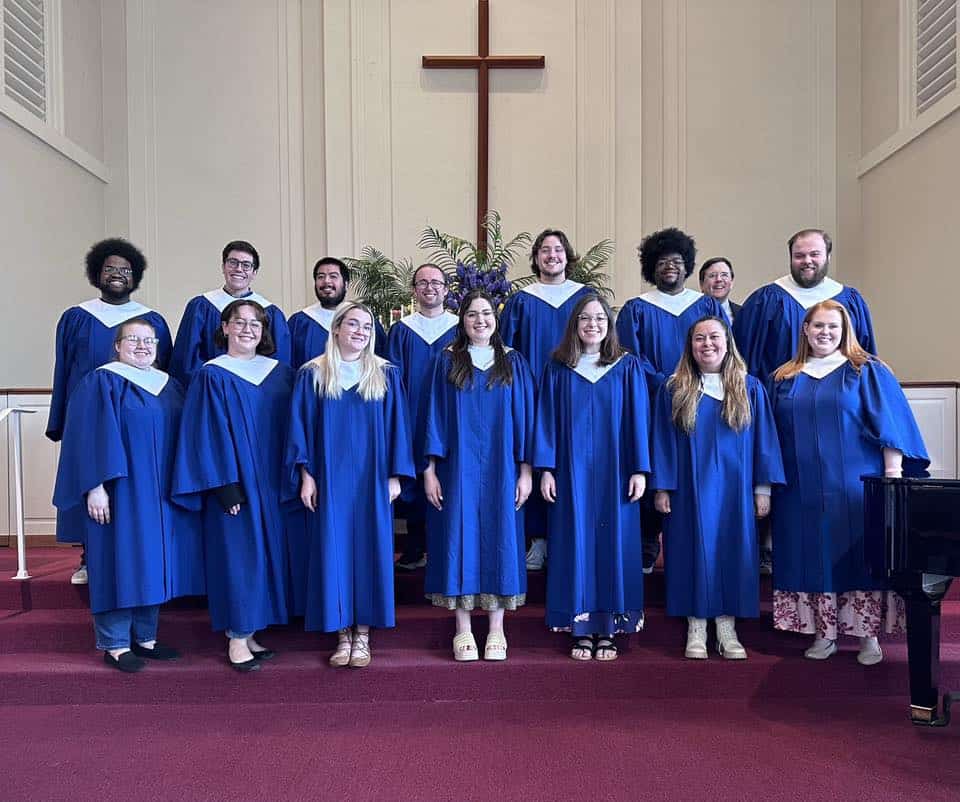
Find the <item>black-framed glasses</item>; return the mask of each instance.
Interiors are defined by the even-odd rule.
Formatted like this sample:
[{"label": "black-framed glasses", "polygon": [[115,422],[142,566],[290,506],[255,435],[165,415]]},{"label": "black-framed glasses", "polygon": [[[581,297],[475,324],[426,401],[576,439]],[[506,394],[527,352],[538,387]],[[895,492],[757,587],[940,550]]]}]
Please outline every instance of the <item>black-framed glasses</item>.
[{"label": "black-framed glasses", "polygon": [[229,267],[234,269],[239,268],[246,273],[250,273],[254,268],[254,262],[247,260],[239,260],[233,257],[230,257],[225,260],[224,264]]},{"label": "black-framed glasses", "polygon": [[680,268],[686,267],[683,259],[679,257],[674,257],[670,258],[664,258],[656,260],[656,267],[665,267],[670,266]]},{"label": "black-framed glasses", "polygon": [[425,289],[436,289],[438,290],[446,286],[446,282],[439,280],[429,280],[423,279],[415,282],[414,286],[418,289],[424,290]]},{"label": "black-framed glasses", "polygon": [[130,266],[105,264],[102,268],[102,272],[106,274],[117,274],[126,277],[131,277],[133,274],[133,270]]}]

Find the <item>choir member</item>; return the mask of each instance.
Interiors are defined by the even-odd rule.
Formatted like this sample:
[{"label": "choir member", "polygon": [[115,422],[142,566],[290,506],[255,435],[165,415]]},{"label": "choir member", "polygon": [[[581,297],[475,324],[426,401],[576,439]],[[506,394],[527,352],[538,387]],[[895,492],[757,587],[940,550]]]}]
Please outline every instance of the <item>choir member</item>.
[{"label": "choir member", "polygon": [[265,310],[267,322],[275,349],[273,357],[286,365],[291,363],[290,334],[282,311],[261,295],[251,290],[251,284],[259,273],[260,259],[258,252],[249,242],[239,240],[227,243],[222,252],[223,286],[195,297],[189,301],[184,311],[177,333],[170,362],[170,372],[187,387],[194,374],[208,361],[224,353],[224,346],[220,345],[221,317],[223,310],[236,299],[244,299],[254,302]]},{"label": "choir member", "polygon": [[691,327],[677,370],[658,391],[653,416],[653,473],[650,480],[657,510],[665,515],[664,536],[667,614],[688,617],[686,658],[707,659],[707,618],[715,618],[718,650],[726,659],[745,659],[747,655],[736,634],[735,617],[759,617],[759,594],[757,534],[754,516],[761,519],[769,513],[771,485],[784,483],[783,469],[776,430],[765,391],[757,378],[748,375],[725,320],[707,316]]},{"label": "choir member", "polygon": [[876,354],[876,343],[870,314],[865,300],[855,288],[843,285],[828,276],[833,244],[828,233],[820,229],[804,229],[795,233],[788,241],[789,273],[756,290],[747,298],[734,322],[733,334],[750,372],[765,382],[772,372],[792,358],[797,347],[805,314],[814,304],[830,299],[844,306],[851,318],[853,329],[861,348],[872,354]]},{"label": "choir member", "polygon": [[206,576],[211,621],[214,631],[226,631],[229,664],[239,672],[255,671],[275,653],[256,642],[255,631],[287,621],[285,527],[286,519],[280,501],[283,443],[294,373],[287,365],[269,356],[274,350],[267,313],[258,303],[244,299],[224,306],[215,346],[226,353],[207,362],[196,373],[187,392],[174,469],[173,487],[174,501],[188,508],[202,510]]},{"label": "choir member", "polygon": [[364,667],[370,663],[369,627],[394,627],[392,504],[401,491],[401,478],[412,479],[414,472],[407,409],[399,369],[375,355],[373,347],[374,320],[369,308],[357,303],[345,303],[334,315],[325,353],[299,369],[293,394],[283,470],[288,494],[298,494],[303,506],[310,512],[305,624],[306,631],[338,632],[338,644],[329,661],[332,666]]},{"label": "choir member", "polygon": [[775,628],[815,635],[805,657],[823,660],[836,653],[839,634],[860,637],[859,663],[871,666],[883,659],[877,636],[883,631],[903,631],[904,605],[885,580],[867,571],[864,549],[862,474],[878,474],[892,477],[925,475],[929,460],[918,428],[900,385],[887,366],[861,348],[846,306],[834,300],[824,300],[810,307],[803,318],[797,355],[774,373],[770,395],[785,464],[786,486],[775,491],[773,508],[774,572],[774,620]]},{"label": "choir member", "polygon": [[156,640],[160,604],[176,596],[204,593],[203,567],[197,516],[170,504],[170,470],[184,397],[179,383],[154,366],[159,342],[154,324],[144,316],[120,323],[113,338],[116,359],[85,375],[74,388],[67,409],[53,503],[61,510],[77,509],[83,516],[82,536],[87,555],[90,607],[93,614],[97,648],[103,650],[105,664],[127,673],[143,669],[144,659],[175,660],[180,653]]},{"label": "choir member", "polygon": [[[572,311],[582,297],[593,292],[588,287],[567,277],[568,271],[573,270],[579,258],[563,230],[546,229],[537,236],[531,250],[531,269],[537,280],[524,287],[507,300],[500,316],[500,333],[505,344],[519,351],[527,361],[537,383],[540,379],[553,351],[560,341]],[[530,548],[526,556],[526,568],[538,571],[543,568],[547,550],[546,531],[547,512],[541,497],[535,493],[525,507],[525,522],[527,534],[531,541]]]},{"label": "choir member", "polygon": [[741,309],[741,305],[732,302],[729,297],[733,288],[735,276],[731,261],[725,257],[713,257],[705,261],[700,268],[698,276],[701,292],[712,297],[721,305],[727,322],[732,325],[734,319]]},{"label": "choir member", "polygon": [[[171,338],[166,322],[160,314],[129,298],[139,286],[147,266],[145,257],[135,246],[123,239],[111,238],[94,244],[86,255],[86,275],[89,283],[99,290],[99,296],[67,309],[60,318],[56,332],[56,349],[53,385],[46,435],[52,441],[59,442],[62,436],[68,400],[73,390],[84,376],[113,358],[116,335],[121,323],[142,316],[156,331],[156,365],[165,369],[171,354]],[[58,542],[81,543],[86,515],[81,506],[57,512],[56,537]],[[73,584],[86,584],[88,577],[84,556],[71,579]]]},{"label": "choir member", "polygon": [[[387,350],[389,361],[400,369],[403,381],[414,440],[414,458],[419,471],[425,463],[422,458],[423,428],[426,401],[433,363],[437,355],[454,340],[458,317],[443,308],[448,293],[447,276],[435,265],[427,263],[417,268],[412,277],[413,293],[416,309],[392,326],[389,331]],[[399,513],[406,521],[406,542],[396,566],[403,570],[414,570],[426,566],[426,504],[423,488],[422,475],[418,475],[416,483],[405,487],[399,505]]]},{"label": "choir member", "polygon": [[557,631],[569,631],[573,637],[571,657],[577,660],[615,660],[618,654],[613,635],[638,631],[643,627],[643,585],[640,523],[637,502],[643,495],[650,466],[648,446],[649,396],[641,361],[622,350],[610,322],[611,311],[605,299],[590,293],[577,302],[558,348],[544,370],[537,402],[533,468],[542,471],[540,490],[550,506],[548,524],[550,543],[547,565],[547,625]]},{"label": "choir member", "polygon": [[520,352],[505,347],[497,329],[497,318],[491,297],[482,290],[473,290],[462,300],[455,341],[435,360],[429,394],[424,452],[429,462],[424,474],[425,495],[432,506],[428,512],[428,563],[424,589],[434,605],[455,611],[457,633],[453,640],[454,659],[462,661],[478,660],[478,651],[471,625],[471,611],[478,606],[489,614],[489,629],[484,648],[485,660],[506,660],[507,642],[504,633],[504,612],[525,604],[526,582],[523,516],[519,511],[530,494],[534,403],[533,376]]},{"label": "choir member", "polygon": [[[324,353],[332,319],[337,307],[344,301],[351,279],[349,267],[340,259],[328,256],[317,261],[313,268],[314,292],[318,301],[291,315],[288,321],[291,344],[291,365],[297,369],[311,359]],[[386,334],[378,319],[375,323],[375,353],[386,358]]]}]

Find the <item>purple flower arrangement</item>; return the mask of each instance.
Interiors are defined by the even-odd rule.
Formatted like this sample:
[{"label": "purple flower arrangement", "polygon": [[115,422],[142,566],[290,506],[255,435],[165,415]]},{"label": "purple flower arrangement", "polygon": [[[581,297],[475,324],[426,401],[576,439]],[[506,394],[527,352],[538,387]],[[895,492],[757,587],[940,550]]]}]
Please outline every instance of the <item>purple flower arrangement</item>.
[{"label": "purple flower arrangement", "polygon": [[452,311],[458,311],[460,304],[465,296],[474,289],[481,289],[488,293],[493,299],[497,308],[501,308],[511,291],[511,283],[507,276],[508,264],[502,263],[497,267],[480,268],[472,264],[465,264],[458,260],[456,266],[455,275],[451,277],[449,292],[445,301],[446,307]]}]

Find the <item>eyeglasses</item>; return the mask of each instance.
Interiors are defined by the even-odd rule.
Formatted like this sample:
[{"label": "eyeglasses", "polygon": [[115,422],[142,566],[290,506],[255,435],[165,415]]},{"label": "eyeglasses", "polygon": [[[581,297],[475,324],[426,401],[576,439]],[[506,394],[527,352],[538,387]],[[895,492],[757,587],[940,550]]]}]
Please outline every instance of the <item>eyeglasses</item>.
[{"label": "eyeglasses", "polygon": [[704,275],[704,280],[715,280],[719,279],[728,280],[732,278],[732,274],[723,270],[722,272],[709,272]]},{"label": "eyeglasses", "polygon": [[102,268],[102,273],[109,274],[118,274],[128,278],[133,275],[133,271],[131,267],[127,266],[105,264]]},{"label": "eyeglasses", "polygon": [[594,323],[599,326],[607,325],[608,317],[605,315],[597,315],[581,314],[577,316],[578,323]]},{"label": "eyeglasses", "polygon": [[143,345],[149,347],[157,345],[159,341],[157,337],[140,337],[133,335],[125,335],[119,338],[120,340],[133,345]]},{"label": "eyeglasses", "polygon": [[433,289],[440,289],[446,286],[445,282],[441,280],[424,280],[417,280],[414,285],[418,289],[423,290],[428,288]]},{"label": "eyeglasses", "polygon": [[341,325],[350,331],[354,332],[361,331],[367,334],[372,333],[373,327],[371,323],[362,323],[355,319],[350,319],[342,321]]},{"label": "eyeglasses", "polygon": [[224,264],[233,269],[240,268],[246,273],[251,272],[254,268],[254,262],[247,260],[242,261],[232,257],[225,259]]},{"label": "eyeglasses", "polygon": [[665,267],[670,266],[679,268],[683,268],[685,264],[684,260],[679,257],[675,257],[671,258],[666,258],[656,260],[656,267]]},{"label": "eyeglasses", "polygon": [[239,330],[249,329],[249,330],[254,332],[262,330],[263,324],[257,320],[250,320],[235,318],[229,321],[230,325]]}]

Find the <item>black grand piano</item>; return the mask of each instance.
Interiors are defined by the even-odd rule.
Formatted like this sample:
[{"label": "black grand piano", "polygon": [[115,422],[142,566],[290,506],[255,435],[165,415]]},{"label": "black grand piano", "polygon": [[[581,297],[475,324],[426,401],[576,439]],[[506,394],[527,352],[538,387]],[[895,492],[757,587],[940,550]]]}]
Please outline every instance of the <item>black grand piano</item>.
[{"label": "black grand piano", "polygon": [[952,577],[960,576],[960,481],[926,478],[890,478],[864,475],[865,554],[869,568],[875,576],[889,578],[893,589],[902,595],[906,604],[911,720],[918,725],[943,726],[950,722],[950,702],[960,698],[960,694],[944,694],[941,713],[938,684],[939,680],[940,625],[941,602],[949,587]]}]

